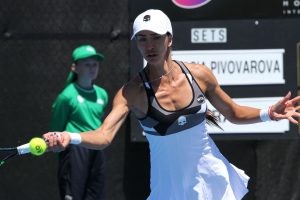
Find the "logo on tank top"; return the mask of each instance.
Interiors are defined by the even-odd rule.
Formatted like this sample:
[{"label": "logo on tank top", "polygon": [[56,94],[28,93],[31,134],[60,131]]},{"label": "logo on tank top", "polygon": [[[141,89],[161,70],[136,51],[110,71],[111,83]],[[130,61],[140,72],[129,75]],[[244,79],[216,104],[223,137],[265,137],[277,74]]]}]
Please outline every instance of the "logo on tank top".
[{"label": "logo on tank top", "polygon": [[197,103],[198,101],[201,105],[202,104],[206,101],[205,100],[204,94],[203,96],[202,94],[197,97]]},{"label": "logo on tank top", "polygon": [[180,116],[177,121],[178,121],[178,125],[181,126],[185,125],[187,122],[187,120],[185,116]]}]

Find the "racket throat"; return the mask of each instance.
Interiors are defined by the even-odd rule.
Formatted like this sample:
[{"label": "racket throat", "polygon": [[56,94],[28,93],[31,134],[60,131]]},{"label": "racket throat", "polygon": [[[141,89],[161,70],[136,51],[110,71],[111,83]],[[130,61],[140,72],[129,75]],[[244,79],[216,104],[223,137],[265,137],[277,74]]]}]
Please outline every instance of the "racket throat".
[{"label": "racket throat", "polygon": [[22,145],[17,147],[18,154],[20,155],[30,153],[30,150],[29,143],[25,144]]}]

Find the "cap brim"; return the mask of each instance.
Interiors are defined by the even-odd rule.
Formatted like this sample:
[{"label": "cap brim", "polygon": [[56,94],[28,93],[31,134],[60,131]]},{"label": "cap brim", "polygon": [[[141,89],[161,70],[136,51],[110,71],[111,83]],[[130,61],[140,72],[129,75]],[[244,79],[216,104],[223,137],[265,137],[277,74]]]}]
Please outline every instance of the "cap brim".
[{"label": "cap brim", "polygon": [[[99,53],[95,54],[97,55],[94,55],[95,58],[96,56],[97,60],[102,61],[104,60],[104,55],[103,55]],[[93,57],[94,56],[92,56],[92,57]]]},{"label": "cap brim", "polygon": [[131,36],[131,40],[133,40],[138,33],[145,30],[146,31],[150,31],[159,35],[163,35],[167,33],[168,33],[168,31],[164,32],[166,31],[161,31],[148,28],[144,28],[139,30]]}]

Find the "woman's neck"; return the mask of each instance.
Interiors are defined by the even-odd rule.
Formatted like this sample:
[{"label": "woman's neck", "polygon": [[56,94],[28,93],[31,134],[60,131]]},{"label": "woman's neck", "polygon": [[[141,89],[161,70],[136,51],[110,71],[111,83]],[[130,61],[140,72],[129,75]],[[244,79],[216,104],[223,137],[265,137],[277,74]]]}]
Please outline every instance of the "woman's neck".
[{"label": "woman's neck", "polygon": [[169,76],[172,75],[175,63],[171,60],[167,60],[162,63],[157,65],[148,65],[148,74],[150,81],[154,81],[160,79],[165,76]]}]

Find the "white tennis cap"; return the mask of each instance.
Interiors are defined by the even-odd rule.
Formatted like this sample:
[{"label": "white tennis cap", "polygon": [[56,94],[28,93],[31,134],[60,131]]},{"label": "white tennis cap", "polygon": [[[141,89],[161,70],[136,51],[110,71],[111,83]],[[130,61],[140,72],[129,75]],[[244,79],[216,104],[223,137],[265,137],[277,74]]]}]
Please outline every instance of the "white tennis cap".
[{"label": "white tennis cap", "polygon": [[168,32],[172,35],[173,35],[172,30],[172,28],[170,20],[167,15],[160,10],[152,9],[150,9],[138,15],[134,21],[133,28],[133,33],[131,39],[133,39],[137,33],[143,30],[149,30],[161,35],[165,34]]}]

